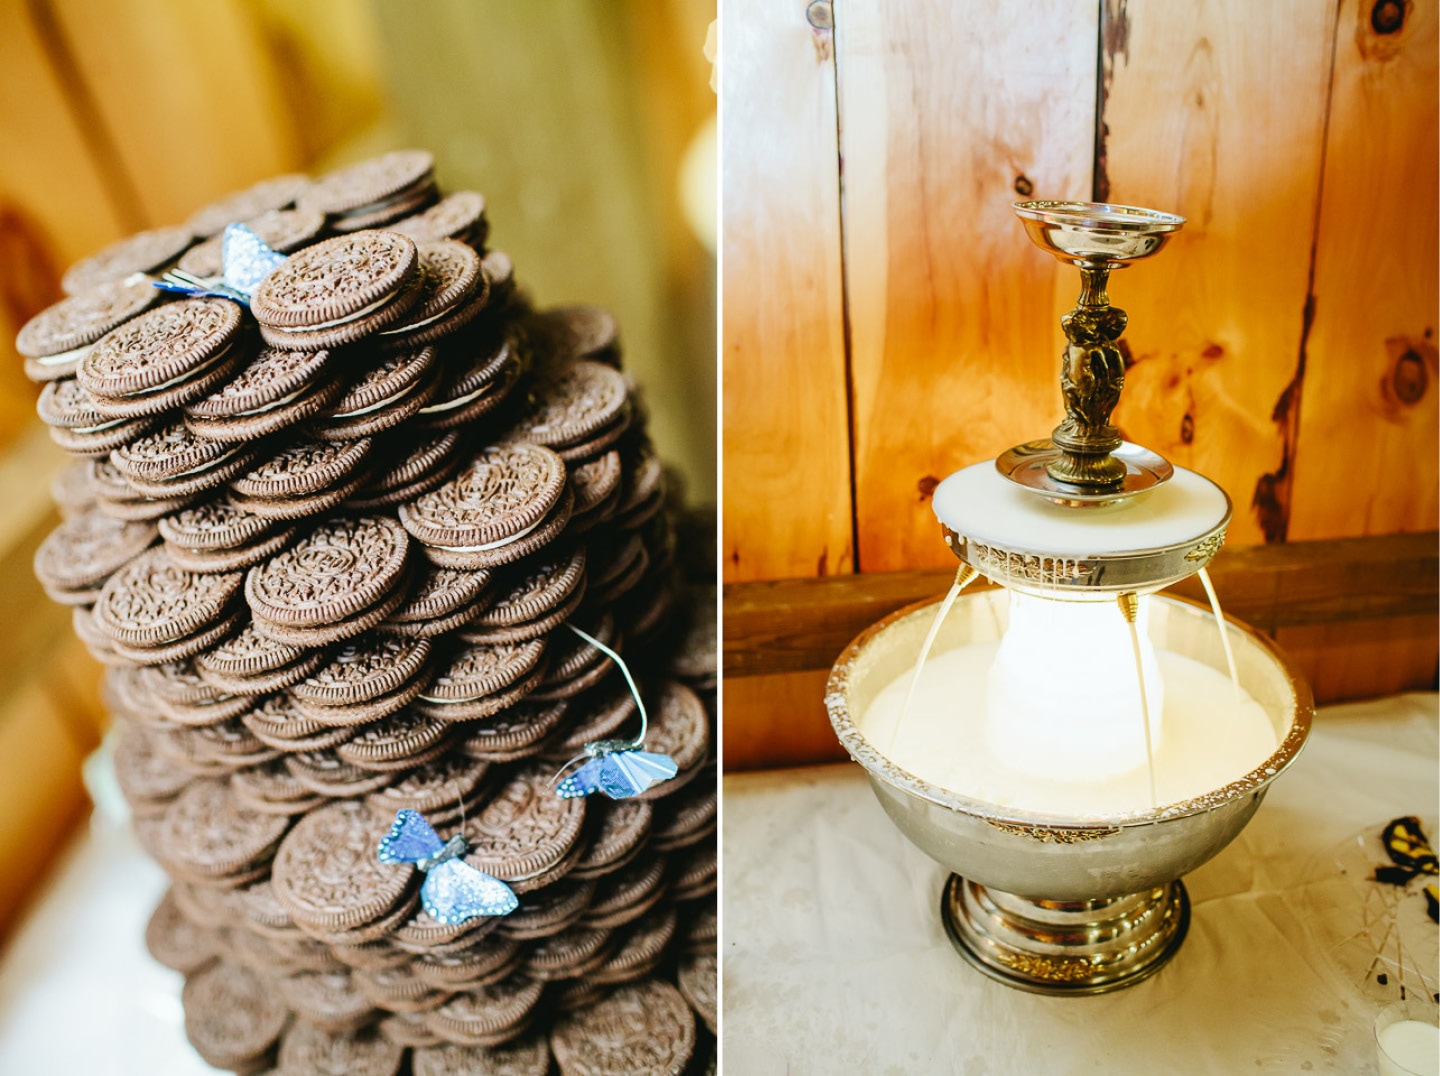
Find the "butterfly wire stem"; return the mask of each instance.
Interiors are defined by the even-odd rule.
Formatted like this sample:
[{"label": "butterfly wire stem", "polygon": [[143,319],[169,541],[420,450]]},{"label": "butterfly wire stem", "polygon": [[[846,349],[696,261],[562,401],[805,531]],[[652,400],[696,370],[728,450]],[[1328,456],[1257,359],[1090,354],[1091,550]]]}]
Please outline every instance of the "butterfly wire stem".
[{"label": "butterfly wire stem", "polygon": [[624,659],[613,649],[571,623],[567,622],[566,627],[614,661],[621,671],[636,702],[642,721],[640,734],[634,743],[638,746],[642,745],[646,737],[648,728],[648,715],[637,685]]}]

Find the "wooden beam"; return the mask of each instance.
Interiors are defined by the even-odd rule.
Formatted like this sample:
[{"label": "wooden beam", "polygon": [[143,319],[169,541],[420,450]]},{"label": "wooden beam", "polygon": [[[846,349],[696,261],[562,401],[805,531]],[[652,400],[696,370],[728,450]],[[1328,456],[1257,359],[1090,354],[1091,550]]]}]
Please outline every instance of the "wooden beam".
[{"label": "wooden beam", "polygon": [[[1440,595],[1436,532],[1223,549],[1209,570],[1226,612],[1270,635],[1280,629],[1434,615]],[[954,572],[930,569],[821,578],[728,584],[724,592],[724,672],[727,679],[826,669],[853,636],[874,621],[907,604],[942,594]],[[1172,588],[1170,592],[1198,600],[1205,599],[1198,579],[1193,577]]]}]

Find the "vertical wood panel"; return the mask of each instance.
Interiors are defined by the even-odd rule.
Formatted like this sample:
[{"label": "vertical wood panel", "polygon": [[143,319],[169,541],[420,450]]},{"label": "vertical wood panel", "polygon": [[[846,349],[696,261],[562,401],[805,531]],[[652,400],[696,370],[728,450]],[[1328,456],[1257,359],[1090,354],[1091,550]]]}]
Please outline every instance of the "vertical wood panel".
[{"label": "vertical wood panel", "polygon": [[813,29],[805,19],[806,0],[726,0],[722,31],[723,334],[724,578],[728,581],[846,572],[853,568],[841,276],[834,47],[830,31]]},{"label": "vertical wood panel", "polygon": [[120,5],[104,0],[43,0],[51,9],[138,198],[144,225],[180,223],[194,208],[231,189],[298,166],[298,145],[253,12],[238,0],[196,3],[185,0],[134,0]]},{"label": "vertical wood panel", "polygon": [[946,563],[950,556],[940,539],[928,502],[934,482],[959,467],[992,457],[1017,442],[1046,436],[1062,416],[1057,378],[1061,348],[1056,262],[1031,246],[1009,205],[1021,197],[1088,198],[1091,182],[1096,68],[1097,9],[1093,0],[1044,0],[1022,5],[929,4],[843,0],[836,3],[845,199],[846,272],[851,328],[860,567],[867,571]]},{"label": "vertical wood panel", "polygon": [[1214,0],[1205,4],[1142,0],[1107,0],[1103,38],[1105,140],[1097,196],[1183,214],[1189,222],[1163,253],[1114,276],[1110,295],[1132,318],[1126,337],[1133,358],[1116,421],[1130,439],[1160,452],[1174,463],[1201,471],[1227,489],[1236,508],[1229,539],[1237,543],[1284,540],[1299,393],[1290,389],[1299,366],[1320,168],[1335,5],[1304,0]]},{"label": "vertical wood panel", "polygon": [[1318,538],[1434,529],[1437,524],[1437,410],[1440,388],[1437,384],[1437,197],[1437,125],[1437,14],[1435,0],[1405,3],[1403,25],[1388,33],[1376,32],[1370,0],[1343,0],[1337,29],[1335,69],[1315,269],[1314,308],[1301,401],[1289,537]]}]

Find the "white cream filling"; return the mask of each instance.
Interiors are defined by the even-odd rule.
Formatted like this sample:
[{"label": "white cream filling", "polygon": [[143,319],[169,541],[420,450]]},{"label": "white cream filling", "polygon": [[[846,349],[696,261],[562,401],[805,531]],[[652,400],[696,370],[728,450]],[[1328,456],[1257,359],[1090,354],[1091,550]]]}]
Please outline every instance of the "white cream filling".
[{"label": "white cream filling", "polygon": [[403,399],[414,390],[423,378],[423,376],[402,389],[397,393],[372,405],[352,411],[329,416],[329,421],[338,421],[371,414]]},{"label": "white cream filling", "polygon": [[447,552],[466,553],[486,551],[503,547],[517,541],[535,531],[551,519],[553,512],[548,513],[540,520],[510,537],[486,544],[471,546],[437,546],[433,547]]},{"label": "white cream filling", "polygon": [[30,359],[37,364],[45,367],[61,365],[81,359],[93,347],[93,343],[88,344],[63,352],[41,357],[37,357]]},{"label": "white cream filling", "polygon": [[331,321],[294,327],[290,327],[267,324],[266,328],[273,332],[289,334],[305,334],[346,325],[389,304],[404,289],[397,289],[371,304],[341,318]]}]

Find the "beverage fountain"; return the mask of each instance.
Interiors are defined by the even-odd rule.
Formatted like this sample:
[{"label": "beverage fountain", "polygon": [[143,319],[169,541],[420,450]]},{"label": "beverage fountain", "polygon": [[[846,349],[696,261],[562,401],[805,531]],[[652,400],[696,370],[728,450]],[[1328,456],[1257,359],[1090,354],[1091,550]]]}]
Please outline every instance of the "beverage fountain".
[{"label": "beverage fountain", "polygon": [[[1293,762],[1308,736],[1314,707],[1308,687],[1267,639],[1222,614],[1205,568],[1223,543],[1232,508],[1226,492],[1207,478],[1124,440],[1110,421],[1126,377],[1119,341],[1128,317],[1107,298],[1108,274],[1159,252],[1185,219],[1155,210],[1098,203],[1029,201],[1013,206],[1034,243],[1081,272],[1081,296],[1061,322],[1067,340],[1060,373],[1065,416],[1049,438],[1018,445],[994,460],[961,469],[938,484],[931,502],[944,540],[961,564],[945,598],[900,610],[863,631],[835,662],[825,703],[835,732],[901,833],[951,871],[941,897],[941,920],[955,947],[977,970],[1015,987],[1050,994],[1093,994],[1134,984],[1160,968],[1182,944],[1191,910],[1181,877],[1221,851],[1251,819],[1272,780]],[[1212,601],[1208,609],[1157,591],[1198,573]],[[982,576],[1000,588],[960,593]]]}]

